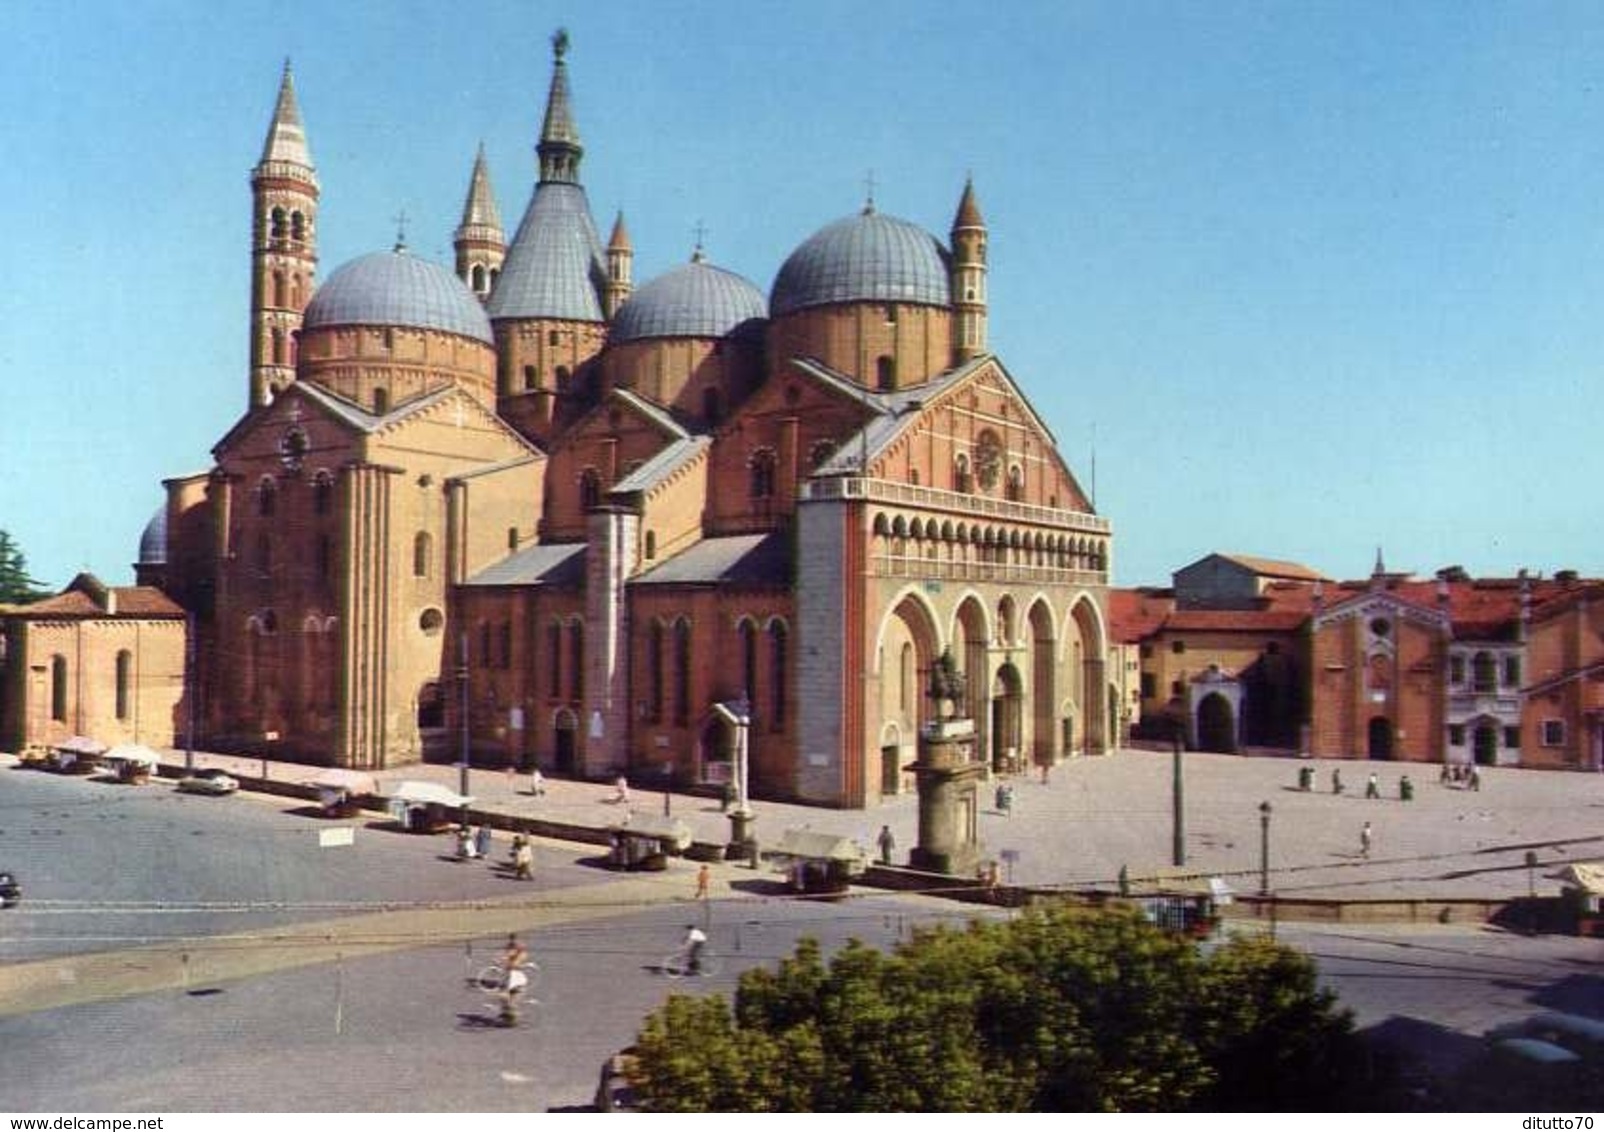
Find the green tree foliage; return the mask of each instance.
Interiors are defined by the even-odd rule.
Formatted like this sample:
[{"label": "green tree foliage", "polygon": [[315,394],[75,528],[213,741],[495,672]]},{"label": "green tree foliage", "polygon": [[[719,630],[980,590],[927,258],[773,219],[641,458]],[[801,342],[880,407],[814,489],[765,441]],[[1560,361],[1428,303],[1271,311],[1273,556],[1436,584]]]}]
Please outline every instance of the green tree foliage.
[{"label": "green tree foliage", "polygon": [[1156,929],[1134,912],[1060,908],[1026,914],[1014,920],[923,931],[889,955],[852,942],[826,965],[816,942],[807,940],[776,969],[743,974],[733,1005],[721,997],[673,997],[646,1021],[638,1043],[637,1089],[646,1107],[658,1111],[1186,1111],[1366,1108],[1376,1101],[1363,1084],[1364,1060],[1349,1017],[1317,986],[1311,961],[1286,948],[1262,941],[1233,941],[1205,954],[1189,941]]},{"label": "green tree foliage", "polygon": [[48,596],[47,592],[29,575],[24,555],[7,531],[0,529],[0,604],[16,603],[23,604]]}]

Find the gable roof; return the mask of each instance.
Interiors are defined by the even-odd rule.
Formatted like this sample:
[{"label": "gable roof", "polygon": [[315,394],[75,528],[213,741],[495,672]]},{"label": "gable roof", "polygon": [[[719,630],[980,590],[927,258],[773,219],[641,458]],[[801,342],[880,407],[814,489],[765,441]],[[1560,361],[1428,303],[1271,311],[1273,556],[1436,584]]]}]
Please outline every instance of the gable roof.
[{"label": "gable roof", "polygon": [[145,586],[108,587],[92,574],[85,572],[78,575],[58,594],[29,604],[4,607],[5,615],[32,618],[102,619],[106,618],[179,619],[186,617],[186,611],[157,588]]},{"label": "gable roof", "polygon": [[1221,552],[1216,555],[1220,559],[1237,564],[1258,575],[1269,578],[1310,581],[1321,580],[1324,576],[1308,567],[1296,562],[1258,557],[1232,553]]}]

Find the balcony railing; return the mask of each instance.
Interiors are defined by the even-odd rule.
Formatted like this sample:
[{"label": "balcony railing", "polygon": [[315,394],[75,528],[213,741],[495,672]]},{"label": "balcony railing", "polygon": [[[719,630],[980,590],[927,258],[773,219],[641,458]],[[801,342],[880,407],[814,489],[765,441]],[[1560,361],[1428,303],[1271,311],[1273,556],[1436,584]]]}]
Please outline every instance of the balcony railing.
[{"label": "balcony railing", "polygon": [[801,498],[806,501],[841,499],[865,499],[946,512],[956,515],[975,516],[1049,526],[1078,532],[1108,535],[1112,529],[1109,520],[1101,516],[980,495],[966,494],[930,487],[872,478],[839,477],[808,481],[802,486]]},{"label": "balcony railing", "polygon": [[1101,571],[997,562],[943,560],[895,555],[875,555],[870,558],[872,574],[884,577],[947,581],[1029,583],[1063,585],[1099,586],[1108,584],[1107,572]]}]

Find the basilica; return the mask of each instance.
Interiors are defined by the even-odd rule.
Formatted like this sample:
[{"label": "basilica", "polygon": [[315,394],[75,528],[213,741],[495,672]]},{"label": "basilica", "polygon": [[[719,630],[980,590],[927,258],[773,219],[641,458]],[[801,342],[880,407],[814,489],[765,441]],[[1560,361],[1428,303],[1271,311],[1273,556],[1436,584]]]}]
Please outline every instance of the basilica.
[{"label": "basilica", "polygon": [[823,226],[783,257],[768,289],[710,262],[699,246],[680,267],[636,284],[630,231],[619,214],[603,242],[585,191],[565,34],[558,33],[538,145],[538,180],[509,239],[482,150],[472,166],[451,269],[395,245],[318,275],[320,181],[288,66],[251,186],[248,407],[215,446],[208,471],[166,481],[166,504],[147,527],[124,609],[162,608],[166,635],[192,650],[189,681],[168,679],[136,735],[116,691],[143,662],[52,652],[35,712],[10,713],[32,744],[92,731],[102,740],[200,746],[362,769],[438,758],[596,778],[621,773],[683,787],[726,782],[742,749],[755,796],[861,808],[912,788],[916,739],[932,713],[928,671],[946,653],[964,675],[964,710],[976,722],[976,758],[1012,770],[1105,750],[1116,740],[1106,657],[1111,534],[987,336],[988,231],[973,184],[958,185],[947,240],[869,205]]}]

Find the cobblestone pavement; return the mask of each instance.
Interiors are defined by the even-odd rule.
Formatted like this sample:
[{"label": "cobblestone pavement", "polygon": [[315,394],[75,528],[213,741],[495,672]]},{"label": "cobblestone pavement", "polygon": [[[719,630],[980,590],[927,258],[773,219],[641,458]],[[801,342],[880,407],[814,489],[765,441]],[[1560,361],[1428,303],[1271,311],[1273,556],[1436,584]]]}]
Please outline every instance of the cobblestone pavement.
[{"label": "cobblestone pavement", "polygon": [[[1218,755],[1188,752],[1183,757],[1186,870],[1222,876],[1240,892],[1259,889],[1263,830],[1261,803],[1271,804],[1268,838],[1271,888],[1279,895],[1352,899],[1415,898],[1499,898],[1558,890],[1552,875],[1570,861],[1604,859],[1604,775],[1483,767],[1479,792],[1442,785],[1433,765]],[[978,831],[987,856],[1001,860],[1004,879],[1023,884],[1113,888],[1122,865],[1136,878],[1171,868],[1173,771],[1171,754],[1123,749],[1107,756],[1076,758],[1053,768],[1046,784],[1036,774],[1012,777],[1014,804],[1006,815],[995,806],[997,780],[982,785]],[[632,783],[628,803],[616,803],[614,784],[546,778],[544,796],[533,796],[529,776],[473,769],[468,788],[481,809],[602,828],[617,824],[625,813],[662,815],[665,793]],[[761,843],[773,843],[790,827],[854,836],[873,854],[881,824],[893,830],[898,864],[917,841],[917,799],[911,792],[875,808],[854,812],[756,800],[755,834]],[[666,807],[703,841],[727,840],[730,828],[717,799],[674,792]],[[380,783],[422,778],[457,788],[460,770],[450,765],[412,765],[377,773]],[[198,752],[196,765],[231,767],[249,776],[263,773],[263,760]],[[311,777],[316,769],[274,761],[265,765],[268,778],[292,782]],[[1400,801],[1400,779],[1406,774],[1414,781],[1414,800]],[[1373,834],[1368,858],[1361,853],[1361,830],[1368,821]],[[1313,769],[1313,789],[1298,790],[1299,771]],[[1380,798],[1366,798],[1367,775],[1375,771]],[[1330,790],[1334,770],[1344,779],[1344,793]],[[1535,869],[1525,863],[1528,850],[1538,855]]]}]

